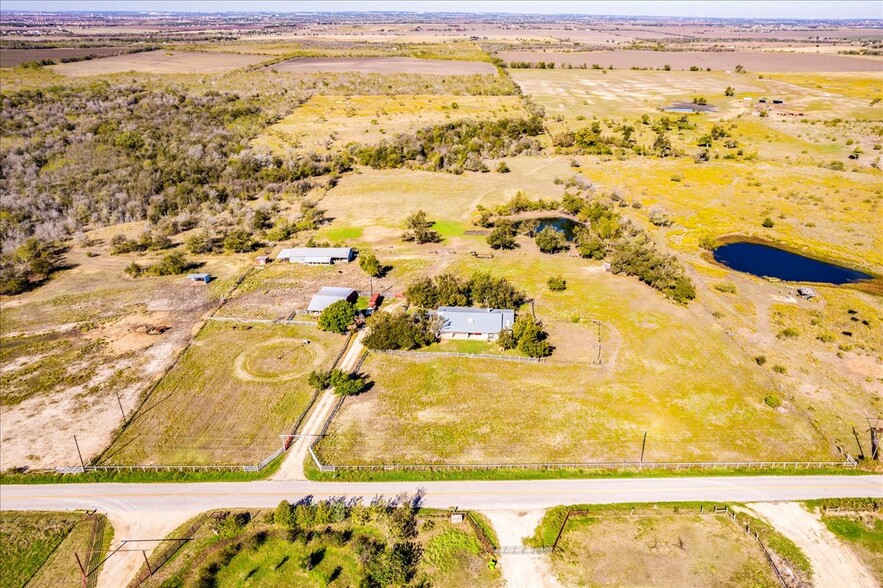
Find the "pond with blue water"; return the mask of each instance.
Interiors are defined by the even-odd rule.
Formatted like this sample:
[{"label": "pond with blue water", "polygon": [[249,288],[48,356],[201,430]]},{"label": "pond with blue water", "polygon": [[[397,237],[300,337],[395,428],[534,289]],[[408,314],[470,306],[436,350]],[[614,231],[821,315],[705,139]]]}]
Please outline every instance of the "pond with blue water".
[{"label": "pond with blue water", "polygon": [[550,227],[555,230],[562,233],[567,241],[573,241],[576,228],[581,224],[568,218],[558,217],[550,217],[548,218],[543,218],[535,219],[538,223],[536,230],[537,233],[547,227]]},{"label": "pond with blue water", "polygon": [[784,281],[825,283],[838,285],[874,278],[863,272],[821,261],[766,245],[747,242],[736,242],[716,247],[712,254],[716,261],[732,269],[761,277],[777,278]]}]

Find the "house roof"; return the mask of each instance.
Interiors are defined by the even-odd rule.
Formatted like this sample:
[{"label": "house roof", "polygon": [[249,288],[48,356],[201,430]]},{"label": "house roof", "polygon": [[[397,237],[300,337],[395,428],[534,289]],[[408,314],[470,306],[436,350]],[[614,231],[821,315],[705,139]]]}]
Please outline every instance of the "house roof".
[{"label": "house roof", "polygon": [[346,300],[356,292],[352,288],[340,287],[324,287],[312,297],[307,309],[310,312],[320,312],[332,304],[341,300]]},{"label": "house roof", "polygon": [[440,307],[437,311],[438,316],[442,318],[443,322],[441,333],[468,333],[497,334],[513,325],[515,314],[513,310],[460,307]]},{"label": "house roof", "polygon": [[293,257],[318,258],[350,258],[352,249],[344,247],[302,247],[300,248],[286,248],[281,250],[277,256],[277,259],[289,259]]}]

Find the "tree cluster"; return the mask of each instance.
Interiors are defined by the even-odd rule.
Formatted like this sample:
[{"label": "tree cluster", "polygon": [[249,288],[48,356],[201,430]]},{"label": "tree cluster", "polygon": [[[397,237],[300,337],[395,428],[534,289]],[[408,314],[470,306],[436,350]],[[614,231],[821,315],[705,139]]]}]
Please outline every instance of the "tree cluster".
[{"label": "tree cluster", "polygon": [[376,313],[369,318],[367,322],[369,330],[367,335],[363,338],[363,343],[366,348],[374,350],[412,350],[429,345],[437,341],[440,327],[437,317],[424,311],[409,313],[403,311],[395,313],[385,312]]},{"label": "tree cluster", "polygon": [[0,255],[0,295],[13,295],[21,293],[43,282],[55,268],[57,264],[58,253],[54,244],[44,242],[35,238],[29,238],[12,252]]},{"label": "tree cluster", "polygon": [[363,391],[367,385],[364,378],[357,374],[352,374],[339,369],[335,369],[328,371],[312,371],[308,378],[309,385],[318,391],[324,390],[330,387],[333,388],[336,394],[344,396],[355,395]]},{"label": "tree cluster", "polygon": [[181,275],[195,269],[198,265],[190,261],[180,252],[173,252],[163,257],[159,262],[145,267],[133,261],[124,271],[133,278],[155,276]]},{"label": "tree cluster", "polygon": [[478,272],[472,275],[471,279],[465,281],[453,274],[445,273],[434,278],[424,278],[414,282],[406,289],[405,296],[410,304],[422,308],[436,308],[440,306],[474,306],[501,309],[516,309],[524,303],[525,295],[504,278],[496,278],[487,273]]},{"label": "tree cluster", "polygon": [[390,500],[378,498],[366,506],[359,500],[333,499],[317,502],[304,501],[294,504],[283,501],[276,508],[273,514],[273,524],[287,530],[292,540],[307,534],[320,526],[323,533],[334,533],[328,526],[346,523],[360,527],[371,525],[383,529],[379,536],[368,534],[341,534],[338,539],[341,544],[349,543],[356,555],[363,579],[361,585],[366,588],[378,588],[407,585],[414,580],[422,554],[422,549],[416,540],[418,503],[403,496]]},{"label": "tree cluster", "polygon": [[398,168],[408,165],[422,169],[458,173],[465,171],[489,171],[483,160],[513,156],[526,152],[538,152],[541,147],[535,137],[544,132],[542,121],[539,117],[524,118],[507,118],[484,121],[465,120],[421,129],[412,135],[402,134],[373,146],[360,146],[352,148],[352,154],[358,163],[379,169]]}]

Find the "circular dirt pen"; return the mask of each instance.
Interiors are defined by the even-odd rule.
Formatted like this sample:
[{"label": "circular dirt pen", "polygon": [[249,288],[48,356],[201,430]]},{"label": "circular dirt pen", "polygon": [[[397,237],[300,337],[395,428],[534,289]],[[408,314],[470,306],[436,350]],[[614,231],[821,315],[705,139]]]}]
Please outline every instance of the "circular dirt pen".
[{"label": "circular dirt pen", "polygon": [[302,376],[319,367],[324,360],[325,347],[313,341],[306,345],[303,339],[279,338],[263,342],[238,355],[234,361],[234,371],[237,378],[248,381],[267,382],[277,382],[291,380]]}]

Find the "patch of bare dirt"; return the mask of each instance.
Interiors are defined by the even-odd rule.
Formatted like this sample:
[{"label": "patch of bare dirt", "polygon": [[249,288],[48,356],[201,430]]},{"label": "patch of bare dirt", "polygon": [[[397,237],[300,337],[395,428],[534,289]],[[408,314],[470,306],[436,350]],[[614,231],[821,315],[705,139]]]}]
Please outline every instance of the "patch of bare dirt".
[{"label": "patch of bare dirt", "polygon": [[818,588],[838,588],[848,586],[854,588],[875,588],[879,586],[870,572],[859,558],[845,545],[838,540],[824,525],[817,514],[810,513],[797,503],[755,503],[746,505],[771,524],[781,533],[793,541],[804,553],[810,561],[814,575],[814,585]]}]

